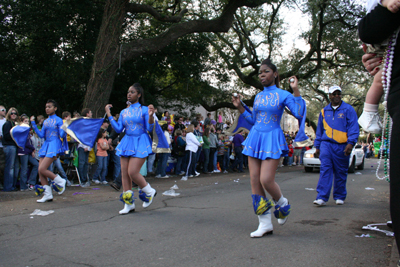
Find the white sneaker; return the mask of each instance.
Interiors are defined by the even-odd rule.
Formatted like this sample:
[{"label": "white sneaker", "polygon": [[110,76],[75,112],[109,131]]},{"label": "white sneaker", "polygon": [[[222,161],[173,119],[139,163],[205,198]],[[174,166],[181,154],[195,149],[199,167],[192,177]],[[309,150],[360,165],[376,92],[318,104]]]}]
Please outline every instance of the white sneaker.
[{"label": "white sneaker", "polygon": [[200,173],[196,171],[195,172],[196,176],[200,175]]},{"label": "white sneaker", "polygon": [[90,186],[90,182],[89,181],[87,182],[82,184],[81,187],[89,187]]},{"label": "white sneaker", "polygon": [[296,166],[296,163],[292,163],[292,166]]},{"label": "white sneaker", "polygon": [[336,205],[343,205],[344,203],[344,201],[340,199],[337,199],[336,201]]},{"label": "white sneaker", "polygon": [[187,181],[188,180],[188,176],[183,176],[181,179],[181,181]]},{"label": "white sneaker", "polygon": [[326,202],[321,199],[318,199],[316,200],[312,203],[318,206],[325,206],[326,204]]},{"label": "white sneaker", "polygon": [[156,175],[155,178],[161,178],[161,177],[160,173],[159,175]]},{"label": "white sneaker", "polygon": [[185,175],[185,172],[183,171],[178,175]]},{"label": "white sneaker", "polygon": [[229,172],[227,171],[226,169],[223,173],[225,174]]},{"label": "white sneaker", "polygon": [[170,178],[170,176],[166,175],[164,176],[157,177],[159,178],[166,179],[166,178]]},{"label": "white sneaker", "polygon": [[189,175],[191,176],[187,176],[190,178],[195,177],[193,175]]},{"label": "white sneaker", "polygon": [[92,182],[96,184],[100,184],[101,182],[98,180],[92,180]]},{"label": "white sneaker", "polygon": [[218,170],[214,170],[214,173],[220,173],[222,171]]},{"label": "white sneaker", "polygon": [[382,125],[380,117],[378,113],[379,112],[371,112],[363,111],[363,112],[358,120],[359,125],[363,128],[364,131],[371,133],[377,134],[382,133]]},{"label": "white sneaker", "polygon": [[107,181],[103,181],[103,182],[101,183],[105,185],[109,183]]}]

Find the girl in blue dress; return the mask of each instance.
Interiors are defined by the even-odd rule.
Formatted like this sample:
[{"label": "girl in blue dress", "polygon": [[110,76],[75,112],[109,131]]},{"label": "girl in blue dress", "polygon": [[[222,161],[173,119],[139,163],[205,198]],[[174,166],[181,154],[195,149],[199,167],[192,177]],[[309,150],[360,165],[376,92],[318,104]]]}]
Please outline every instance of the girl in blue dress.
[{"label": "girl in blue dress", "polygon": [[152,154],[152,141],[148,133],[151,132],[154,126],[154,105],[144,106],[144,94],[143,89],[140,84],[136,83],[128,89],[127,97],[129,106],[121,112],[118,122],[115,121],[110,112],[111,104],[106,105],[105,110],[113,128],[118,134],[125,130],[125,135],[119,144],[116,148],[116,154],[121,158],[121,169],[123,192],[119,199],[124,203],[124,207],[118,214],[125,214],[135,210],[134,198],[132,189],[132,182],[138,185],[141,190],[139,190],[139,197],[143,202],[143,207],[146,208],[151,204],[156,194],[156,189],[155,191],[140,173],[140,170],[148,155]]},{"label": "girl in blue dress", "polygon": [[66,180],[55,174],[48,169],[52,162],[56,160],[59,155],[64,154],[65,149],[60,138],[66,138],[66,132],[60,128],[63,124],[62,119],[55,114],[57,110],[57,103],[51,99],[47,101],[45,109],[47,115],[49,116],[44,122],[41,130],[39,130],[35,122],[35,118],[33,115],[30,119],[33,128],[39,137],[46,139],[39,152],[40,159],[38,171],[41,184],[35,186],[36,195],[44,195],[41,199],[37,200],[37,202],[41,203],[53,200],[52,190],[48,183],[47,177],[51,179],[51,185],[58,194],[62,194],[65,190]]},{"label": "girl in blue dress", "polygon": [[[293,90],[293,95],[286,91],[278,88],[279,84],[279,78],[277,69],[268,58],[262,62],[259,71],[259,78],[265,89],[255,97],[252,114],[245,110],[239,97],[232,97],[232,101],[248,122],[253,125],[247,139],[242,143],[243,147],[243,154],[248,156],[248,161],[254,210],[259,219],[259,225],[258,229],[250,234],[251,237],[261,237],[266,234],[273,234],[270,209],[275,206],[274,216],[278,219],[278,223],[282,225],[285,223],[290,212],[290,206],[287,199],[283,197],[279,186],[275,181],[275,174],[279,163],[279,159],[287,155],[289,150],[286,140],[280,125],[281,116],[286,106],[296,118],[301,119],[305,108],[305,102],[301,97],[298,89],[296,76],[290,77],[290,84]],[[271,195],[272,200],[266,197],[266,191]]]}]

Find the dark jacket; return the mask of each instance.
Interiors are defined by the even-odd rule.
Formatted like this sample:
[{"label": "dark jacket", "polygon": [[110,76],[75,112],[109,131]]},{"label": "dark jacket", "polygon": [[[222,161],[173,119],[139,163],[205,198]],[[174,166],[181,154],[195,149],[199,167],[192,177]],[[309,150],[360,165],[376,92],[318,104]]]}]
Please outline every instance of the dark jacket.
[{"label": "dark jacket", "polygon": [[3,134],[2,142],[3,146],[17,146],[14,140],[12,139],[10,131],[11,131],[12,127],[16,126],[15,125],[15,122],[10,121],[6,121],[4,125],[3,126],[2,130]]}]

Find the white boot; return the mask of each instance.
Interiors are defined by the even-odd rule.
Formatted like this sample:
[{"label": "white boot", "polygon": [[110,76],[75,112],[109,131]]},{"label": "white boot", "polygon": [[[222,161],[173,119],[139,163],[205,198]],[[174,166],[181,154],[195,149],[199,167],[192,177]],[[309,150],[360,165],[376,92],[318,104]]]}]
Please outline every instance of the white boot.
[{"label": "white boot", "polygon": [[139,191],[139,197],[143,202],[143,208],[146,208],[151,205],[153,200],[157,193],[156,190],[151,187],[149,183],[146,186]]},{"label": "white boot", "polygon": [[53,199],[52,190],[50,186],[49,185],[45,185],[43,186],[44,190],[43,193],[43,197],[41,199],[37,200],[37,202],[42,203],[49,201],[52,201]]},{"label": "white boot", "polygon": [[125,203],[124,206],[124,208],[118,212],[120,213],[118,214],[124,215],[122,214],[127,214],[132,211],[133,213],[135,210],[135,205],[134,203],[131,205]]},{"label": "white boot", "polygon": [[[122,193],[120,197],[120,199],[123,203],[124,201],[124,208],[118,212],[122,215],[124,214],[127,214],[132,211],[134,212],[135,210],[135,206],[133,196],[133,191],[129,190],[127,191]],[[129,204],[130,203],[132,204]]]},{"label": "white boot", "polygon": [[65,192],[66,184],[66,180],[62,178],[58,175],[54,178],[52,186],[55,191],[58,192],[59,195],[63,194],[64,190]]},{"label": "white boot", "polygon": [[250,234],[251,237],[254,238],[263,237],[261,236],[273,234],[273,226],[271,220],[271,213],[269,212],[266,214],[262,215],[258,215],[259,223],[258,229]]}]

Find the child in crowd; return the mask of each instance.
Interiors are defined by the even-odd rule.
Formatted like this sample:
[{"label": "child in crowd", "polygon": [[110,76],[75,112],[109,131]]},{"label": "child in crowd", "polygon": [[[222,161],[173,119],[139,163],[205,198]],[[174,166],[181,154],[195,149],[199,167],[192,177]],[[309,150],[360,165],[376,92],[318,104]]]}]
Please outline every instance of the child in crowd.
[{"label": "child in crowd", "polygon": [[230,163],[230,149],[232,145],[232,143],[228,135],[225,135],[224,138],[223,142],[224,152],[224,158],[223,167],[222,169],[224,170],[223,173],[228,173],[228,171]]},{"label": "child in crowd", "polygon": [[[219,163],[220,171],[225,172],[226,170],[224,164],[224,152],[225,154],[224,141],[225,137],[223,134],[219,134],[218,139],[217,158],[217,163]],[[218,166],[217,167],[218,169]]]},{"label": "child in crowd", "polygon": [[[367,93],[364,105],[363,113],[361,115],[358,121],[359,125],[367,132],[371,133],[378,134],[382,132],[382,125],[381,120],[379,116],[378,111],[379,102],[383,94],[382,74],[384,66],[384,62],[379,66],[379,71],[375,74],[373,82]],[[388,40],[386,40],[380,44],[363,44],[363,49],[365,53],[371,53],[376,54],[376,58],[383,58],[385,55],[385,51],[388,45]],[[370,13],[380,2],[380,0],[368,0],[367,5],[367,13]],[[398,9],[388,4],[388,10],[393,13],[397,13]]]},{"label": "child in crowd", "polygon": [[98,165],[95,173],[93,178],[93,182],[96,184],[109,184],[106,180],[107,166],[107,150],[109,149],[109,145],[107,139],[106,140],[107,134],[107,133],[104,128],[100,128],[100,130],[96,139],[97,147],[96,158]]}]

